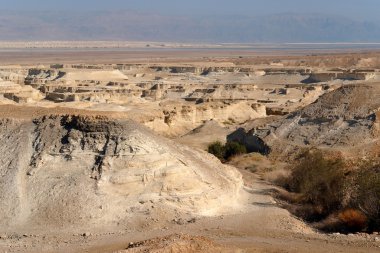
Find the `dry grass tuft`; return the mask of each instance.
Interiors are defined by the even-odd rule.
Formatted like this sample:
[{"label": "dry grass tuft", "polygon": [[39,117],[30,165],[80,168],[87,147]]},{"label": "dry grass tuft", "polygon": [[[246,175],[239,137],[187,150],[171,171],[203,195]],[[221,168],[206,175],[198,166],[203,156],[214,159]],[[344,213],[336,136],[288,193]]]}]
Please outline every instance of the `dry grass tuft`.
[{"label": "dry grass tuft", "polygon": [[367,224],[367,218],[361,211],[354,209],[346,209],[338,214],[338,218],[349,231],[360,231],[366,228]]}]

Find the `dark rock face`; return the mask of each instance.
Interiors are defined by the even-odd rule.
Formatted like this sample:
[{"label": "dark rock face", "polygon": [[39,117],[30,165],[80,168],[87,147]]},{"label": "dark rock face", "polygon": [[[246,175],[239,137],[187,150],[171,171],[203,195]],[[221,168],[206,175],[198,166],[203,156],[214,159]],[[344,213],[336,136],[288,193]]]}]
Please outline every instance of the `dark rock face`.
[{"label": "dark rock face", "polygon": [[255,134],[250,132],[246,132],[243,128],[239,128],[239,129],[227,136],[227,141],[240,143],[246,147],[248,152],[255,152],[260,153],[264,155],[268,155],[270,152],[270,148],[260,137]]}]

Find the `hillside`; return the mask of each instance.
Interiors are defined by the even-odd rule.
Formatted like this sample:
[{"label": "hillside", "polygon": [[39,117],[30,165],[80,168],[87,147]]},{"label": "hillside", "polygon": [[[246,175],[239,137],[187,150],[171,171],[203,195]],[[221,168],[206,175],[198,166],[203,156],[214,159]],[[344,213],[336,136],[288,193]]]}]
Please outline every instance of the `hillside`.
[{"label": "hillside", "polygon": [[[379,132],[378,113],[380,106],[379,94],[380,90],[378,83],[370,84],[346,85],[329,93],[324,94],[315,102],[297,111],[278,119],[273,119],[273,122],[268,124],[259,120],[248,123],[246,129],[250,129],[250,132],[254,132],[260,137],[270,146],[273,155],[286,159],[290,158],[303,148],[311,148],[316,147],[334,150],[344,153],[346,157],[364,157],[369,154],[377,156],[379,141]],[[238,130],[235,135],[245,135],[244,131]]]},{"label": "hillside", "polygon": [[86,226],[90,229],[98,227],[114,226],[123,223],[132,226],[142,212],[148,212],[151,217],[157,217],[164,220],[173,215],[181,217],[185,214],[210,216],[240,208],[237,203],[243,183],[240,174],[235,170],[221,164],[210,156],[173,143],[152,133],[148,130],[131,121],[112,120],[102,117],[47,115],[33,120],[8,118],[1,120],[0,138],[3,143],[10,142],[16,144],[10,149],[3,145],[0,170],[0,186],[2,209],[0,213],[1,225],[26,227],[43,225],[45,227],[50,225],[55,227],[73,225],[80,227]]}]

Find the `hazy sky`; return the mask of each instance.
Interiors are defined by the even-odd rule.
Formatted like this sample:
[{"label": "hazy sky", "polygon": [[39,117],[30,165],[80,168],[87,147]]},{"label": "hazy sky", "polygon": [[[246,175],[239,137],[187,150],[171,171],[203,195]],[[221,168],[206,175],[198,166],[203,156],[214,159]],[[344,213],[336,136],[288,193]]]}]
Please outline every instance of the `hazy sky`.
[{"label": "hazy sky", "polygon": [[0,9],[5,10],[105,10],[118,10],[122,9],[154,12],[166,14],[223,14],[246,15],[251,15],[270,14],[284,12],[316,12],[341,15],[364,20],[375,20],[380,21],[380,0],[0,0]]}]

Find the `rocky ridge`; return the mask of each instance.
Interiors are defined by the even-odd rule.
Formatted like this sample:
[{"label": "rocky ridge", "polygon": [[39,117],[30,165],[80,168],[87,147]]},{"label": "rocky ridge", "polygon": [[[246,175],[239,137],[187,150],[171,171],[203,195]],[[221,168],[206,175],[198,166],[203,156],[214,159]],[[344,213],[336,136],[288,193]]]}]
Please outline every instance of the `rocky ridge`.
[{"label": "rocky ridge", "polygon": [[13,143],[11,150],[5,146],[1,149],[2,155],[0,187],[2,208],[0,214],[2,225],[13,226],[83,226],[91,228],[116,225],[125,222],[143,212],[154,213],[157,208],[164,207],[168,210],[174,210],[180,215],[216,215],[239,207],[238,200],[241,195],[242,183],[241,175],[233,169],[223,165],[209,155],[195,151],[157,136],[133,121],[112,120],[99,116],[95,117],[66,115],[47,115],[31,120],[6,118],[1,120],[0,140],[5,143]]}]

